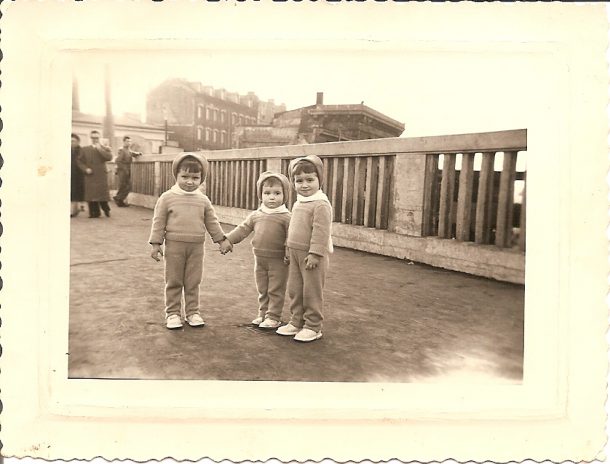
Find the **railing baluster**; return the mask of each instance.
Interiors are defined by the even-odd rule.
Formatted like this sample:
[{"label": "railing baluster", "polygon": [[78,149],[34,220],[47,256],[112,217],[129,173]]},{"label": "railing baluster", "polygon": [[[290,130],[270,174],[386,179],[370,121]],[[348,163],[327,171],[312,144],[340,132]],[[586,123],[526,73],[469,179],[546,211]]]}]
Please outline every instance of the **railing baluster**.
[{"label": "railing baluster", "polygon": [[383,212],[384,204],[383,206],[384,201],[385,193],[387,189],[386,184],[386,156],[377,157],[378,161],[378,177],[376,199],[375,216],[374,227],[378,229],[381,228]]},{"label": "railing baluster", "polygon": [[343,173],[344,169],[342,163],[342,159],[337,157],[333,159],[333,168],[332,191],[332,196],[331,203],[333,206],[333,221],[337,222],[341,222],[341,216],[343,189]]},{"label": "railing baluster", "polygon": [[353,191],[354,181],[353,177],[354,167],[354,158],[346,158],[344,161],[342,196],[342,206],[340,222],[350,224],[351,220],[353,203]]},{"label": "railing baluster", "polygon": [[455,175],[455,168],[456,154],[444,154],[441,187],[440,200],[439,219],[438,236],[442,238],[451,238],[452,231],[452,227],[454,203]]},{"label": "railing baluster", "polygon": [[355,195],[354,199],[353,216],[353,223],[357,225],[364,225],[365,204],[366,182],[366,172],[368,161],[368,157],[359,157],[356,159],[355,178],[355,184],[354,191]]},{"label": "railing baluster", "polygon": [[381,229],[387,230],[389,225],[390,217],[390,205],[394,202],[394,197],[393,193],[394,189],[394,177],[395,155],[390,155],[386,157],[385,170],[385,175],[386,183],[384,191],[383,208],[381,219]]},{"label": "railing baluster", "polygon": [[234,189],[233,193],[234,197],[233,200],[233,207],[239,208],[240,197],[241,173],[241,160],[234,160],[234,169],[233,173],[234,181]]},{"label": "railing baluster", "polygon": [[331,167],[332,159],[330,158],[322,158],[323,166],[323,180],[320,187],[327,195],[330,199],[332,193],[330,190],[332,185],[329,181],[331,175],[332,175],[331,171]]},{"label": "railing baluster", "polygon": [[516,170],[516,152],[504,152],[503,168],[500,179],[500,184],[498,200],[498,210],[496,226],[496,237],[495,244],[500,247],[509,247],[512,239],[512,216],[515,172]]},{"label": "railing baluster", "polygon": [[252,166],[252,160],[247,160],[243,163],[245,163],[245,187],[244,185],[245,195],[245,209],[251,209],[252,198],[251,200],[252,193],[251,188]]},{"label": "railing baluster", "polygon": [[527,177],[527,173],[524,173],[524,185],[522,199],[520,214],[520,219],[519,242],[519,246],[520,250],[525,251],[526,247],[526,197]]},{"label": "railing baluster", "polygon": [[240,160],[240,173],[239,196],[239,208],[245,209],[247,208],[245,198],[247,188],[246,179],[247,174],[246,171],[246,166],[247,160]]},{"label": "railing baluster", "polygon": [[489,244],[491,239],[490,235],[491,231],[493,200],[494,161],[495,153],[491,152],[482,153],[482,162],[480,171],[477,197],[475,227],[475,243],[480,244]]},{"label": "railing baluster", "polygon": [[244,170],[245,160],[240,160],[238,162],[237,187],[236,185],[237,193],[237,198],[236,207],[241,208],[245,208],[244,204],[245,184],[245,172]]},{"label": "railing baluster", "polygon": [[212,204],[218,204],[218,162],[214,162],[211,170],[212,178],[212,189],[211,193],[213,198],[212,202],[214,203]]},{"label": "railing baluster", "polygon": [[226,173],[227,161],[218,161],[218,182],[219,194],[218,198],[219,204],[225,206],[226,204],[227,186],[225,177]]},{"label": "railing baluster", "polygon": [[377,195],[377,180],[378,174],[377,170],[378,164],[378,157],[367,157],[366,189],[366,195],[364,219],[364,227],[374,227],[375,223],[376,195]]},{"label": "railing baluster", "polygon": [[471,235],[472,197],[474,174],[473,170],[474,158],[474,153],[464,153],[462,156],[462,162],[460,172],[457,209],[456,228],[456,239],[460,241],[469,241]]},{"label": "railing baluster", "polygon": [[424,192],[422,234],[424,236],[429,236],[433,234],[434,214],[434,191],[436,186],[439,155],[437,154],[426,155],[426,163],[424,185]]}]

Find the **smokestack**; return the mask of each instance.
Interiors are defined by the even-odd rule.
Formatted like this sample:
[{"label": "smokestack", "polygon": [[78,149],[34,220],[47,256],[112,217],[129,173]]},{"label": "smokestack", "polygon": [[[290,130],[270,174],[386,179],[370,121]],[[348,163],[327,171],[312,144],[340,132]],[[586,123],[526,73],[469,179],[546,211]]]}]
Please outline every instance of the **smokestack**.
[{"label": "smokestack", "polygon": [[78,84],[77,80],[73,75],[72,84],[72,110],[80,111],[80,104],[79,99]]},{"label": "smokestack", "polygon": [[323,92],[317,92],[316,101],[316,105],[323,105]]},{"label": "smokestack", "polygon": [[105,98],[106,112],[104,120],[103,132],[103,136],[108,139],[108,143],[113,150],[115,149],[114,130],[114,125],[111,101],[111,83],[110,68],[107,63],[105,66]]}]

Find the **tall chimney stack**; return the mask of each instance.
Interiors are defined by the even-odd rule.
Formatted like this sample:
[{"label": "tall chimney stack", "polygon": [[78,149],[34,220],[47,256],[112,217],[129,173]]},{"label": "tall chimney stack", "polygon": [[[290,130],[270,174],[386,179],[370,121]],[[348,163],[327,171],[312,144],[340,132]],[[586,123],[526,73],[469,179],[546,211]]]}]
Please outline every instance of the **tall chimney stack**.
[{"label": "tall chimney stack", "polygon": [[111,84],[111,78],[110,67],[107,63],[104,70],[105,84],[105,102],[106,112],[104,120],[103,129],[103,136],[108,139],[109,146],[114,150],[115,149],[114,132],[114,121],[112,109]]},{"label": "tall chimney stack", "polygon": [[317,92],[316,101],[316,105],[323,105],[323,92]]}]

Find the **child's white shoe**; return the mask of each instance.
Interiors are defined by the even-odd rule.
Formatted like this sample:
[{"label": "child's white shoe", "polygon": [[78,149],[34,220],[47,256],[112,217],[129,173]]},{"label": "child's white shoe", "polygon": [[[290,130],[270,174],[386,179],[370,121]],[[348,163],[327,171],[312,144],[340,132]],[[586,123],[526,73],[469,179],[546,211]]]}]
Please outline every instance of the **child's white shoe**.
[{"label": "child's white shoe", "polygon": [[281,322],[268,318],[266,319],[260,323],[259,328],[271,328],[269,329],[278,328],[281,324]]},{"label": "child's white shoe", "polygon": [[203,326],[205,323],[203,319],[200,315],[196,313],[191,315],[186,318],[188,324],[192,327],[194,327]]},{"label": "child's white shoe", "polygon": [[176,315],[170,315],[166,320],[166,327],[169,329],[177,329],[182,327],[183,325],[180,316]]},{"label": "child's white shoe", "polygon": [[257,326],[263,322],[263,317],[258,317],[250,322],[252,323],[252,324]]},{"label": "child's white shoe", "polygon": [[294,340],[302,342],[310,342],[318,339],[322,337],[322,331],[317,332],[308,328],[304,328],[295,335]]},{"label": "child's white shoe", "polygon": [[287,336],[293,336],[297,334],[301,329],[298,328],[290,323],[288,324],[278,328],[276,332],[277,334]]}]

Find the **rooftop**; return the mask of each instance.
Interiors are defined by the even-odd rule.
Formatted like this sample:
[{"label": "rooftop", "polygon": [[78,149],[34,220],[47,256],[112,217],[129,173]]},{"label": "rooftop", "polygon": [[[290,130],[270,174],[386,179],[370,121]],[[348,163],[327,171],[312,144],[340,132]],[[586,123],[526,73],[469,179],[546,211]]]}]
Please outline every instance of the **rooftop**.
[{"label": "rooftop", "polygon": [[[148,124],[141,121],[138,115],[127,113],[128,114],[116,115],[113,116],[113,121],[115,126],[122,126],[132,128],[137,128],[157,130],[164,130],[163,126]],[[95,115],[81,112],[77,110],[72,110],[72,122],[75,123],[94,124],[102,126],[104,123],[105,116]]]}]

